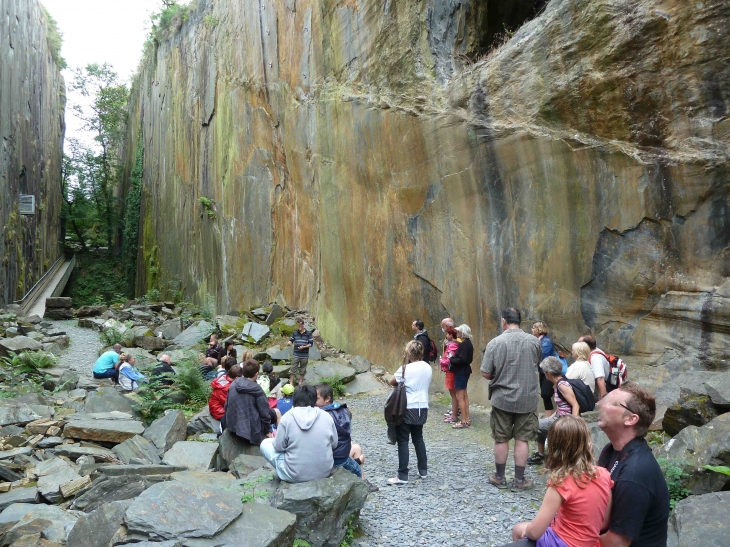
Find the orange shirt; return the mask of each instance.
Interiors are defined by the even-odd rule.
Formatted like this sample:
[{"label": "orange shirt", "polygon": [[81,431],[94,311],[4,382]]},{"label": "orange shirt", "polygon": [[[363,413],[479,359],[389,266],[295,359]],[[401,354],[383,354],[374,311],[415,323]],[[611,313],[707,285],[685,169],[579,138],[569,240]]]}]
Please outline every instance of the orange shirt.
[{"label": "orange shirt", "polygon": [[613,483],[607,470],[601,467],[597,467],[597,477],[582,489],[576,483],[571,475],[560,486],[554,487],[564,500],[551,526],[554,532],[570,547],[600,547],[599,538],[601,526],[609,500]]}]

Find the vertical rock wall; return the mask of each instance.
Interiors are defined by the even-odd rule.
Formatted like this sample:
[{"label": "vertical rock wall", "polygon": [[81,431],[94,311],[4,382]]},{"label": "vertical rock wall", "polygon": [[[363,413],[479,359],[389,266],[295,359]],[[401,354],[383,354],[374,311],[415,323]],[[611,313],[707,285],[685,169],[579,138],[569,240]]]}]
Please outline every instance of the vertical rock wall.
[{"label": "vertical rock wall", "polygon": [[[499,310],[511,304],[522,309],[527,320],[547,320],[555,340],[566,345],[592,330],[605,348],[633,355],[631,363],[670,364],[676,368],[728,366],[730,206],[728,180],[730,69],[726,54],[730,9],[722,0],[553,0],[539,17],[524,25],[504,46],[473,64],[490,13],[501,13],[494,1],[481,13],[469,3],[305,0],[202,0],[139,73],[133,113],[141,123],[146,146],[138,291],[180,278],[188,294],[200,300],[213,294],[221,311],[276,299],[312,310],[327,341],[394,367],[416,316],[424,319],[433,334],[443,315],[471,325],[480,349],[497,333]],[[210,215],[199,198],[214,200]]]},{"label": "vertical rock wall", "polygon": [[[59,257],[61,230],[61,174],[64,127],[65,90],[63,79],[50,51],[45,17],[38,0],[0,0],[0,274],[0,305],[19,299]],[[36,213],[32,216],[19,215],[19,194],[33,194],[36,200]]]}]

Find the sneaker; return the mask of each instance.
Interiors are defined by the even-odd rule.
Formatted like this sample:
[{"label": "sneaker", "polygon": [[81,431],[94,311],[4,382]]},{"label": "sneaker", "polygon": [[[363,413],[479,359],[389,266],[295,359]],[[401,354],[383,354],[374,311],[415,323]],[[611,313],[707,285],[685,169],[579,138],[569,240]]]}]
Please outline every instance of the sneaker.
[{"label": "sneaker", "polygon": [[526,478],[522,481],[518,481],[515,479],[512,481],[511,488],[512,491],[525,491],[531,489],[534,485],[534,480]]},{"label": "sneaker", "polygon": [[379,487],[371,483],[368,479],[364,479],[364,481],[368,488],[370,494],[371,493],[377,492],[379,491]]},{"label": "sneaker", "polygon": [[490,475],[489,476],[489,483],[495,486],[500,489],[505,489],[508,487],[507,483],[506,478],[502,477],[503,478],[499,478],[495,475],[497,474],[492,474]]},{"label": "sneaker", "polygon": [[394,477],[387,480],[387,484],[390,486],[397,485],[403,485],[408,484],[408,480],[402,480],[397,477]]},{"label": "sneaker", "polygon": [[420,479],[427,479],[428,474],[427,471],[422,473],[419,470],[419,475]]},{"label": "sneaker", "polygon": [[532,465],[542,465],[544,461],[545,457],[545,455],[538,453],[540,452],[534,452],[527,460],[527,464]]}]

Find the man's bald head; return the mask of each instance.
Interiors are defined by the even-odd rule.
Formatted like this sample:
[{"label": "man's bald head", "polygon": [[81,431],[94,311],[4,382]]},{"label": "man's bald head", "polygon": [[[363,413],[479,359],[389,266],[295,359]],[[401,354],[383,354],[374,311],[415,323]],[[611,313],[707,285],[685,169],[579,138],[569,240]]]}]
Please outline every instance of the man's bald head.
[{"label": "man's bald head", "polygon": [[170,355],[166,354],[164,354],[159,357],[159,361],[164,362],[168,364],[171,364],[171,359]]},{"label": "man's bald head", "polygon": [[441,327],[442,329],[446,329],[448,327],[455,327],[455,323],[453,319],[451,318],[444,318],[441,322]]}]

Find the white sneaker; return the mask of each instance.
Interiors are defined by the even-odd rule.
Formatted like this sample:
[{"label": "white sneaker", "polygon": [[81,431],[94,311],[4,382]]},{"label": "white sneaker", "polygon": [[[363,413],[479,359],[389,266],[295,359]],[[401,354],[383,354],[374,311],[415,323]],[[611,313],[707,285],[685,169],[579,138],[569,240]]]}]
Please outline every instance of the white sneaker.
[{"label": "white sneaker", "polygon": [[387,480],[387,484],[390,486],[397,485],[403,485],[408,484],[408,480],[402,480],[397,477],[394,477]]},{"label": "white sneaker", "polygon": [[425,479],[423,480],[427,479],[427,472],[422,474],[419,473],[420,480],[421,479]]}]

